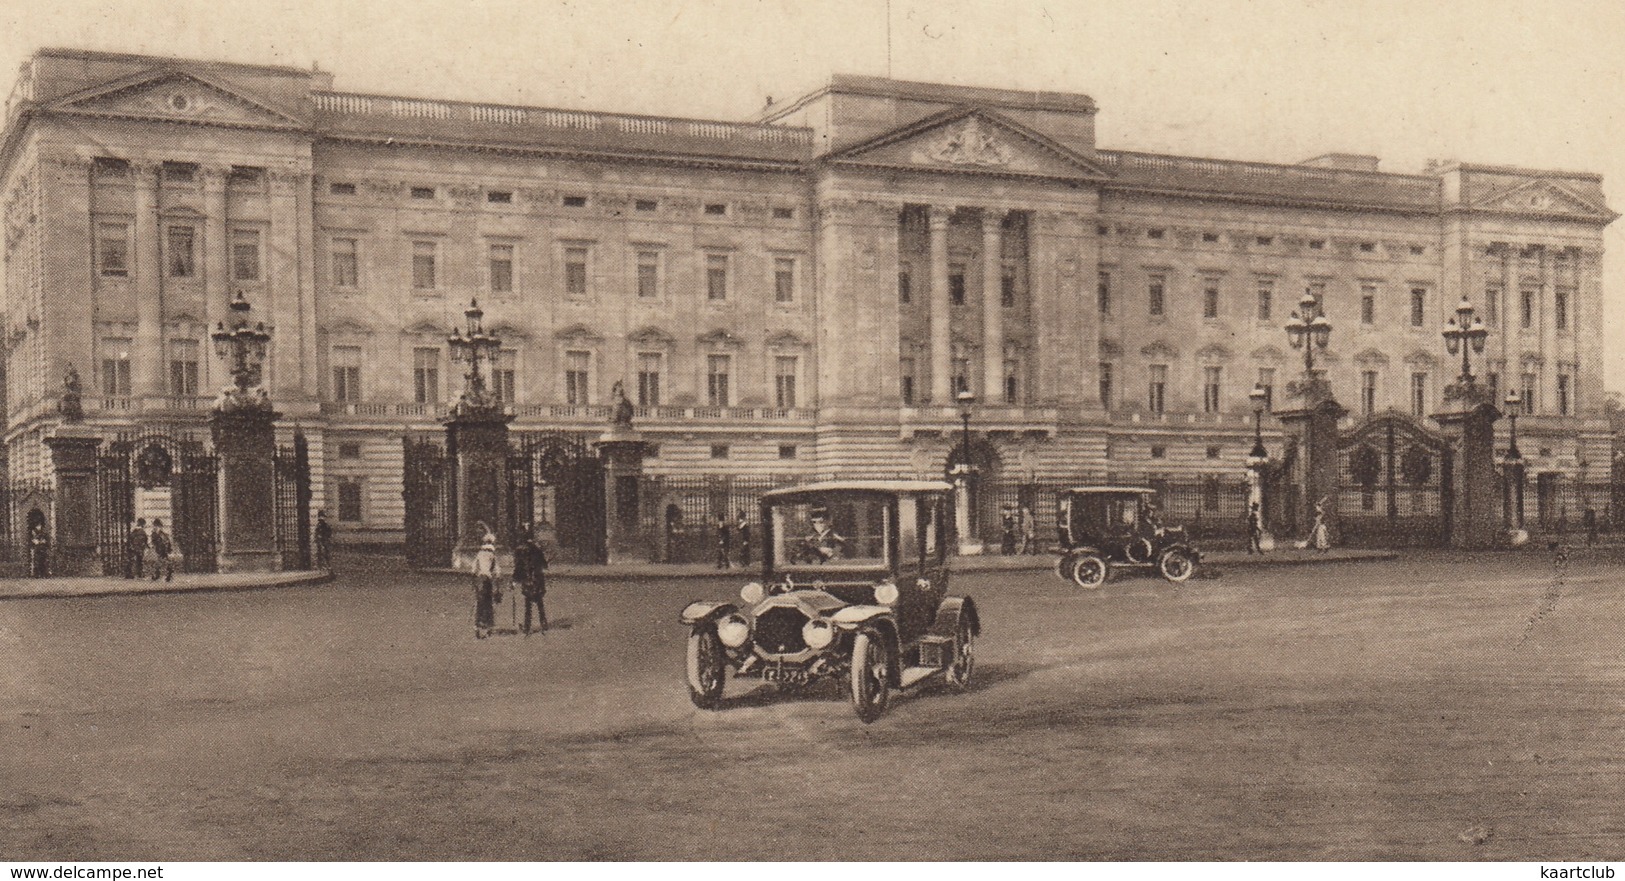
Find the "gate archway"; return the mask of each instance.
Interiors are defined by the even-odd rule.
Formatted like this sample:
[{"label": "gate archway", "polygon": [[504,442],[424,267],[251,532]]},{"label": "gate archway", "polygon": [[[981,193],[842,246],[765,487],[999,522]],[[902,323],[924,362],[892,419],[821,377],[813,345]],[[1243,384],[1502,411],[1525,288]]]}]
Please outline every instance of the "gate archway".
[{"label": "gate archway", "polygon": [[1445,546],[1449,541],[1453,491],[1454,456],[1449,440],[1406,414],[1390,411],[1366,419],[1340,435],[1338,445],[1339,473],[1338,512],[1342,543],[1369,546]]},{"label": "gate archway", "polygon": [[117,436],[97,457],[98,550],[104,575],[124,574],[129,531],[137,518],[163,520],[181,557],[180,569],[190,572],[215,572],[217,567],[218,507],[218,458],[203,441],[189,434],[154,433]]},{"label": "gate archway", "polygon": [[561,432],[520,433],[511,440],[508,468],[510,490],[508,520],[517,529],[531,523],[555,547],[560,562],[601,563],[606,561],[606,532],[603,464],[585,436]]}]

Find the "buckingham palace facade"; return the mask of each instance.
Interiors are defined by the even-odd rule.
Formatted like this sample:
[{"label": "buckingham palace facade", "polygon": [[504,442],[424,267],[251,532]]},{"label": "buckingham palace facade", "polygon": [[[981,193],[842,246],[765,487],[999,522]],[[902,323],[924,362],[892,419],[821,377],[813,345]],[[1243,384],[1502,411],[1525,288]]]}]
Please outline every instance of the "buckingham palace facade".
[{"label": "buckingham palace facade", "polygon": [[1379,172],[1377,157],[1336,153],[1293,164],[1217,160],[1097,148],[1090,97],[846,76],[740,123],[343,93],[323,71],[47,49],[25,63],[9,100],[1,159],[6,224],[4,318],[6,449],[11,480],[46,480],[69,365],[82,377],[85,424],[111,432],[199,426],[228,376],[208,337],[240,291],[272,334],[264,381],[289,433],[297,424],[308,436],[317,500],[352,535],[400,535],[404,432],[433,432],[463,382],[446,343],[474,298],[503,347],[491,382],[516,415],[515,430],[602,431],[618,380],[635,406],[650,475],[940,475],[962,428],[958,392],[975,392],[971,426],[991,467],[1036,481],[1241,473],[1252,442],[1254,385],[1278,399],[1303,367],[1281,327],[1308,291],[1336,328],[1320,363],[1351,419],[1389,410],[1431,415],[1459,370],[1439,334],[1460,299],[1470,297],[1491,334],[1476,368],[1495,387],[1524,393],[1520,438],[1531,472],[1606,482],[1611,442],[1603,414],[1602,229],[1614,219],[1596,174],[1440,162],[1415,175]]}]

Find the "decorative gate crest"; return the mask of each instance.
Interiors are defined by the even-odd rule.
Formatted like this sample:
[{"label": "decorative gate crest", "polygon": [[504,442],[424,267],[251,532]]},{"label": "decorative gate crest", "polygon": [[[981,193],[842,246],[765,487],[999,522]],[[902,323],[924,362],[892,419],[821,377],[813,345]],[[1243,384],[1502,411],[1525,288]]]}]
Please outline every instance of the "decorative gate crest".
[{"label": "decorative gate crest", "polygon": [[1448,440],[1405,414],[1391,411],[1368,418],[1339,437],[1339,487],[1338,510],[1344,543],[1380,546],[1417,545],[1444,546],[1449,540],[1453,484],[1453,454]]}]

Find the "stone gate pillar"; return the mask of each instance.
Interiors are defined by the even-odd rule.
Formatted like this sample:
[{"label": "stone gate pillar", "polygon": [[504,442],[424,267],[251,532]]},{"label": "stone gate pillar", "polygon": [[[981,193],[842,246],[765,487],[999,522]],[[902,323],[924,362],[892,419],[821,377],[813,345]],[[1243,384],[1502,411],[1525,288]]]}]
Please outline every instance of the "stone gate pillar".
[{"label": "stone gate pillar", "polygon": [[102,439],[81,428],[64,426],[55,436],[44,439],[51,451],[55,482],[51,574],[73,576],[100,574],[100,563],[97,553],[97,526],[99,521],[97,508],[96,455]]},{"label": "stone gate pillar", "polygon": [[640,486],[645,445],[639,432],[629,429],[613,429],[600,436],[598,448],[605,467],[604,504],[606,531],[606,561],[611,564],[625,562],[647,562],[655,558],[654,549],[640,527]]},{"label": "stone gate pillar", "polygon": [[1331,395],[1329,386],[1323,381],[1314,381],[1299,391],[1299,408],[1275,412],[1287,437],[1295,440],[1301,462],[1302,490],[1294,514],[1302,536],[1306,538],[1314,522],[1316,503],[1323,498],[1329,498],[1325,511],[1327,526],[1335,542],[1339,539],[1338,504],[1339,479],[1338,442],[1338,422],[1347,412]]},{"label": "stone gate pillar", "polygon": [[452,552],[451,566],[461,571],[471,571],[474,558],[483,543],[486,527],[494,534],[497,554],[503,574],[511,573],[511,540],[515,526],[510,517],[510,487],[508,477],[509,431],[508,424],[514,417],[503,412],[499,405],[465,400],[459,402],[445,422],[448,452],[455,455],[454,468],[458,538]]},{"label": "stone gate pillar", "polygon": [[1475,386],[1466,392],[1451,387],[1461,408],[1431,416],[1450,440],[1454,455],[1453,492],[1449,541],[1452,548],[1481,549],[1495,546],[1500,541],[1502,516],[1500,494],[1498,490],[1494,454],[1494,423],[1501,415],[1485,394],[1474,394],[1479,388]]},{"label": "stone gate pillar", "polygon": [[277,553],[275,531],[275,420],[279,417],[266,397],[228,396],[209,418],[214,447],[219,459],[217,564],[220,573],[274,571],[280,568],[281,556]]}]

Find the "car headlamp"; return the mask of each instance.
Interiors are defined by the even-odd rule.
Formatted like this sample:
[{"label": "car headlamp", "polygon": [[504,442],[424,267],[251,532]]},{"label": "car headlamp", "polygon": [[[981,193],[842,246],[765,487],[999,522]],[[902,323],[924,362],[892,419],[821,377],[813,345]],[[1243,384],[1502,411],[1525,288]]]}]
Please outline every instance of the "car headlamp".
[{"label": "car headlamp", "polygon": [[825,648],[833,641],[835,633],[833,626],[827,621],[822,619],[814,619],[807,622],[802,629],[802,636],[808,647],[816,650]]},{"label": "car headlamp", "polygon": [[724,645],[734,649],[744,645],[750,638],[750,624],[742,615],[736,613],[725,617],[718,622],[716,628],[717,636]]},{"label": "car headlamp", "polygon": [[878,603],[889,605],[896,602],[899,596],[899,591],[895,583],[888,581],[877,585],[875,588],[875,598]]},{"label": "car headlamp", "polygon": [[740,595],[742,600],[747,603],[753,605],[762,601],[766,594],[764,586],[759,582],[754,581],[745,585],[742,589]]}]

